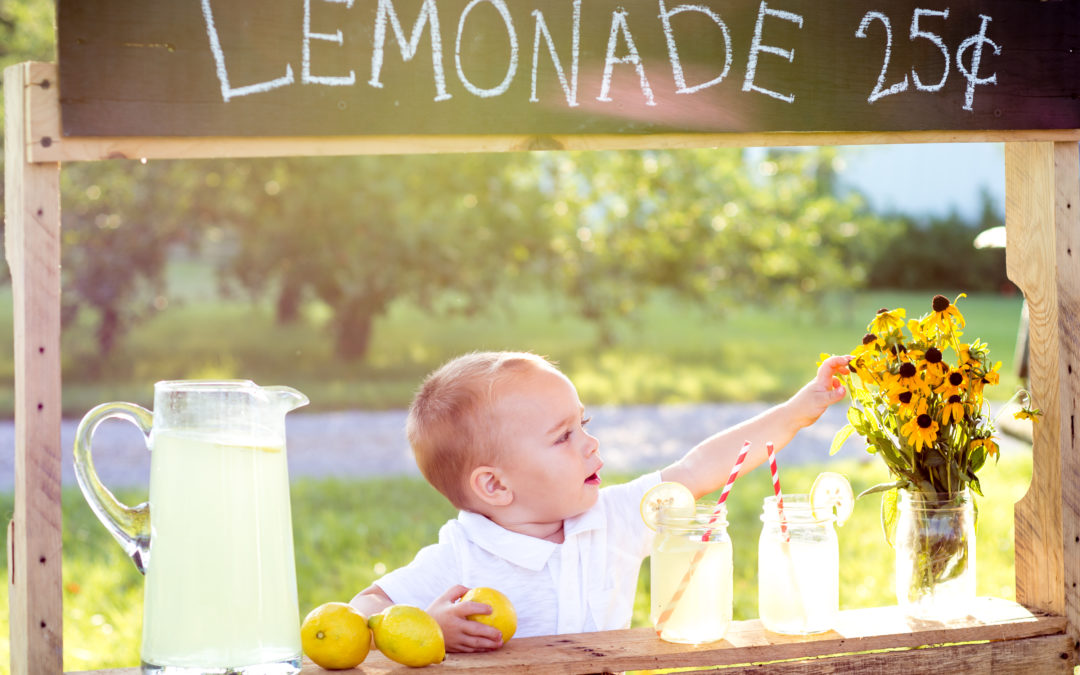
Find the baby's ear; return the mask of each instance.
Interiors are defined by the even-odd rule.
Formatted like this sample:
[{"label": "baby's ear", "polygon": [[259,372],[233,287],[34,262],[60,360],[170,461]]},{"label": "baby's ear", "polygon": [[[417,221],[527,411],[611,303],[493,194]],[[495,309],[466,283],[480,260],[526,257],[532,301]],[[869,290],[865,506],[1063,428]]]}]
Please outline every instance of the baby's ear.
[{"label": "baby's ear", "polygon": [[469,489],[473,496],[485,505],[494,506],[506,506],[513,502],[513,493],[510,487],[503,481],[501,473],[496,467],[486,466],[479,466],[472,471],[469,477]]}]

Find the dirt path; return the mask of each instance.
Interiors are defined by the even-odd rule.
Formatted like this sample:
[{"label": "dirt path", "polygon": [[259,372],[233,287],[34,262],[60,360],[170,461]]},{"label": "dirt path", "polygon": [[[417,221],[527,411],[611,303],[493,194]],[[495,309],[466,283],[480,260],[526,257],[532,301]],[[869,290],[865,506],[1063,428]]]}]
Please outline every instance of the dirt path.
[{"label": "dirt path", "polygon": [[[357,411],[318,414],[295,412],[286,417],[290,478],[333,476],[363,478],[402,474],[419,475],[404,437],[405,410],[373,412]],[[634,473],[659,468],[673,461],[703,439],[767,409],[767,404],[690,404],[659,406],[603,406],[590,408],[590,431],[599,438],[606,471]],[[103,423],[94,439],[95,467],[106,486],[113,488],[148,485],[149,459],[141,434],[133,425],[113,420]],[[816,425],[801,431],[781,455],[786,464],[826,461],[833,434],[845,423],[846,406],[833,406]],[[0,423],[0,490],[12,491],[14,478],[14,424],[8,420]],[[77,420],[65,420],[62,430],[63,457],[62,478],[64,485],[76,485],[71,454]],[[872,459],[859,438],[848,439],[836,458]],[[999,439],[1004,452],[1029,450],[1030,445],[1004,435]]]}]

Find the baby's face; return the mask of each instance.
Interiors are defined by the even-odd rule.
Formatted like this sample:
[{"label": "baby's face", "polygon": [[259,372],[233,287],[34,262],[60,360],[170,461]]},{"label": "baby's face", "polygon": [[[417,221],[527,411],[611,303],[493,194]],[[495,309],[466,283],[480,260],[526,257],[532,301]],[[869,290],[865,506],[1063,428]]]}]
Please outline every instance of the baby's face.
[{"label": "baby's face", "polygon": [[498,436],[502,441],[500,465],[510,481],[516,505],[526,507],[533,522],[558,522],[584,512],[596,503],[601,480],[598,473],[603,464],[599,456],[597,439],[585,431],[584,408],[572,383],[564,375],[553,370],[537,368],[500,386],[492,413]]}]

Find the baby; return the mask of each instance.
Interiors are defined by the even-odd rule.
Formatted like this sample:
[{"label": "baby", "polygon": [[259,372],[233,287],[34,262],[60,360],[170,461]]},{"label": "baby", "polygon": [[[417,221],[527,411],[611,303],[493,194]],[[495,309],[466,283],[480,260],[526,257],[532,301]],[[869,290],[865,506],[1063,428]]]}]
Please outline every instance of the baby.
[{"label": "baby", "polygon": [[749,471],[766,460],[767,441],[782,449],[800,429],[814,423],[828,407],[846,395],[836,375],[846,371],[849,355],[825,358],[814,379],[785,402],[701,442],[669,466],[622,485],[601,488],[599,442],[585,430],[589,420],[572,382],[549,361],[530,353],[486,352],[463,355],[440,367],[425,380],[408,411],[407,434],[421,472],[461,513],[441,528],[438,542],[421,549],[409,565],[392,571],[356,595],[350,602],[367,617],[394,603],[425,607],[443,629],[447,652],[491,651],[503,645],[499,630],[465,617],[492,611],[486,604],[458,601],[471,586],[494,586],[507,595],[518,613],[518,637],[627,628],[630,623],[640,566],[650,549],[652,533],[641,520],[638,504],[647,490],[661,481],[681,482],[698,498],[724,485],[744,441],[753,443],[742,470]]}]

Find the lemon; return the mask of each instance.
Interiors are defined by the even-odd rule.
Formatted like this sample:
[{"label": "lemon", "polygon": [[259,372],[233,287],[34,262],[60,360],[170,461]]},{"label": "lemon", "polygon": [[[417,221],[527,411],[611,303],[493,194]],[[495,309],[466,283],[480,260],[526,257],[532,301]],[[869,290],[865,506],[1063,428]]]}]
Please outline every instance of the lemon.
[{"label": "lemon", "polygon": [[406,605],[393,605],[372,616],[368,621],[374,640],[375,645],[387,658],[410,667],[419,667],[442,662],[445,657],[445,645],[443,633],[437,621],[430,615],[417,607]]},{"label": "lemon", "polygon": [[690,490],[680,483],[668,481],[657,484],[647,491],[640,502],[640,511],[642,519],[649,528],[656,530],[660,512],[665,509],[674,509],[679,516],[692,517],[695,512],[695,499]]},{"label": "lemon", "polygon": [[332,670],[354,668],[366,659],[370,649],[371,635],[365,617],[351,605],[341,602],[329,602],[316,607],[305,618],[301,627],[301,640],[303,652],[316,664],[325,669]]},{"label": "lemon", "polygon": [[489,605],[493,610],[491,614],[479,614],[467,615],[467,619],[479,622],[494,627],[502,633],[503,644],[509,641],[516,631],[517,623],[516,612],[510,600],[502,593],[495,589],[487,587],[475,587],[466,592],[461,599],[462,602],[476,602]]},{"label": "lemon", "polygon": [[854,502],[854,496],[852,488],[847,478],[839,473],[831,472],[822,472],[816,478],[811,488],[809,497],[812,513],[815,518],[823,518],[827,517],[835,512],[836,524],[841,527],[853,512]]}]

